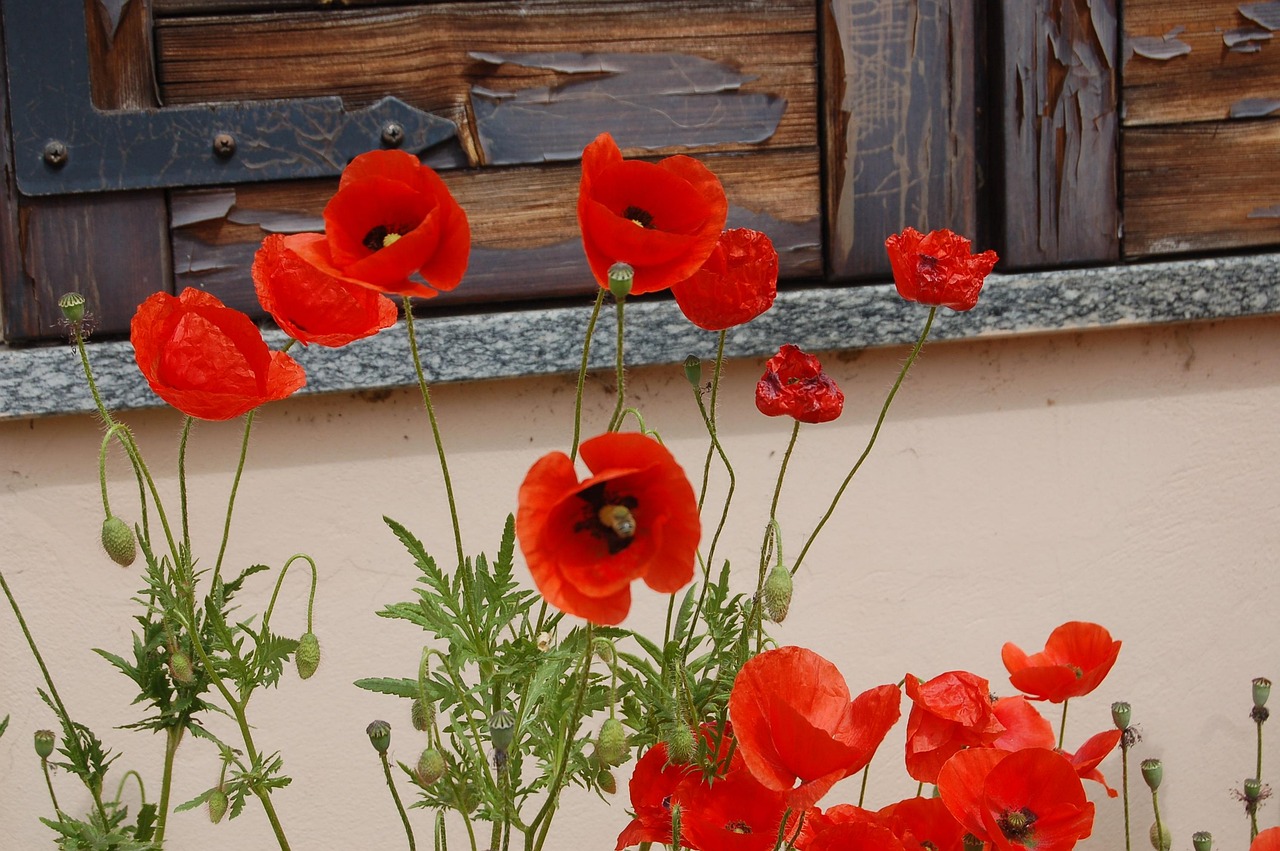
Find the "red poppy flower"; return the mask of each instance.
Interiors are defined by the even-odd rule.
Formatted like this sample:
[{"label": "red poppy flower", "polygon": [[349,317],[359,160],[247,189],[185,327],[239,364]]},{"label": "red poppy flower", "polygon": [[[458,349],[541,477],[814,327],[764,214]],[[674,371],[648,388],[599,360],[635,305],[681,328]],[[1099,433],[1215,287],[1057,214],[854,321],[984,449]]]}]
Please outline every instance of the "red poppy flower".
[{"label": "red poppy flower", "polygon": [[245,314],[224,306],[214,295],[188,287],[178,298],[159,291],[140,304],[131,322],[131,338],[138,366],[154,392],[168,403],[187,415],[208,420],[224,420],[239,416],[264,403],[285,398],[306,384],[303,368],[285,353],[269,351],[256,325]]},{"label": "red poppy flower", "polygon": [[1256,836],[1249,847],[1249,851],[1280,851],[1280,827],[1273,827],[1262,831]]},{"label": "red poppy flower", "polygon": [[1052,726],[1028,700],[1024,695],[1018,695],[999,699],[993,707],[994,714],[1005,728],[1005,732],[992,742],[990,746],[1006,751],[1014,751],[1032,747],[1052,749],[1056,746],[1056,736]]},{"label": "red poppy flower", "polygon": [[710,170],[691,157],[676,155],[654,163],[623,159],[620,150],[610,135],[604,132],[583,151],[578,216],[586,256],[593,275],[602,287],[608,287],[608,269],[616,262],[628,263],[635,271],[631,293],[638,294],[662,290],[693,275],[703,265],[720,238],[727,216],[727,200],[720,182]]},{"label": "red poppy flower", "polygon": [[1002,659],[1011,676],[1010,681],[1015,688],[1036,699],[1044,699],[1056,703],[1088,694],[1100,684],[1115,663],[1122,643],[1114,640],[1106,629],[1096,624],[1084,622],[1069,622],[1056,628],[1049,637],[1043,652],[1029,656],[1014,644],[1006,643],[1002,650]]},{"label": "red poppy flower", "polygon": [[908,719],[905,762],[908,775],[921,782],[935,783],[938,772],[952,754],[964,747],[990,745],[1005,729],[992,711],[989,682],[985,679],[964,671],[952,671],[922,683],[909,673],[905,679],[906,694],[914,702]]},{"label": "red poppy flower", "polygon": [[696,498],[686,476],[669,451],[655,440],[635,433],[607,433],[583,442],[580,455],[594,475],[579,483],[572,461],[564,453],[552,452],[534,464],[520,487],[516,523],[517,536],[534,581],[549,604],[598,624],[616,625],[624,619],[630,607],[630,582],[639,578],[659,593],[673,593],[691,581],[701,530]]},{"label": "red poppy flower", "polygon": [[932,849],[936,851],[963,851],[963,837],[966,831],[946,807],[940,798],[912,797],[883,808],[876,815],[881,824],[889,828],[906,849]]},{"label": "red poppy flower", "polygon": [[889,828],[872,822],[855,821],[834,825],[817,832],[805,846],[805,851],[875,851],[906,851],[906,846]]},{"label": "red poppy flower", "polygon": [[832,662],[802,647],[784,647],[762,653],[746,662],[737,676],[728,703],[739,752],[747,768],[768,788],[789,793],[788,804],[796,810],[813,805],[837,782],[866,766],[886,734],[898,719],[901,693],[895,685],[875,687],[852,700],[846,683]]},{"label": "red poppy flower", "polygon": [[894,279],[900,296],[907,300],[928,305],[949,307],[958,311],[967,311],[975,306],[985,279],[998,260],[997,253],[989,250],[976,255],[971,254],[971,241],[948,230],[936,230],[924,235],[909,226],[902,233],[888,236],[886,246]]},{"label": "red poppy flower", "polygon": [[771,851],[775,846],[777,836],[788,807],[785,793],[765,787],[746,769],[737,768],[711,783],[699,782],[686,787],[681,796],[681,843],[700,851]]},{"label": "red poppy flower", "polygon": [[[438,175],[408,152],[380,149],[357,156],[342,173],[338,191],[324,209],[326,237],[323,241],[307,238],[315,235],[301,234],[285,237],[285,245],[324,275],[383,292],[428,298],[456,287],[465,273],[470,247],[470,232],[467,217]],[[409,280],[413,274],[420,274],[427,284]]]},{"label": "red poppy flower", "polygon": [[1114,728],[1094,735],[1085,741],[1074,753],[1064,753],[1080,778],[1099,782],[1106,791],[1109,797],[1118,797],[1118,792],[1107,784],[1105,777],[1098,768],[1099,764],[1109,755],[1119,742],[1123,732]]},{"label": "red poppy flower", "polygon": [[[395,303],[374,290],[349,284],[342,280],[325,274],[303,260],[287,245],[285,236],[274,234],[266,238],[254,258],[252,275],[259,302],[285,332],[305,345],[312,343],[329,347],[339,347],[358,339],[370,336],[394,324],[398,315]],[[326,238],[320,234],[300,234],[309,240],[322,241]]]},{"label": "red poppy flower", "polygon": [[767,361],[765,373],[759,381],[756,390],[756,407],[767,416],[788,415],[801,422],[818,423],[834,420],[841,414],[844,402],[844,395],[829,376],[822,371],[819,359],[790,344],[783,344],[776,355]]},{"label": "red poppy flower", "polygon": [[616,846],[617,850],[647,842],[670,844],[673,830],[671,814],[672,808],[677,802],[677,788],[691,776],[701,780],[701,772],[694,766],[669,764],[666,746],[662,742],[647,750],[636,763],[629,786],[631,803],[634,817],[619,835]]},{"label": "red poppy flower", "polygon": [[768,236],[757,231],[741,228],[724,231],[712,252],[702,267],[690,277],[672,286],[672,293],[680,309],[691,322],[705,330],[718,331],[746,323],[771,308],[777,294],[778,256]]},{"label": "red poppy flower", "polygon": [[1066,851],[1091,833],[1095,806],[1087,800],[1079,776],[1064,756],[1052,750],[1031,748],[1012,753],[986,748],[974,748],[957,752],[939,772],[938,790],[944,803],[965,829],[990,843],[999,851],[1033,848],[1037,851]]}]

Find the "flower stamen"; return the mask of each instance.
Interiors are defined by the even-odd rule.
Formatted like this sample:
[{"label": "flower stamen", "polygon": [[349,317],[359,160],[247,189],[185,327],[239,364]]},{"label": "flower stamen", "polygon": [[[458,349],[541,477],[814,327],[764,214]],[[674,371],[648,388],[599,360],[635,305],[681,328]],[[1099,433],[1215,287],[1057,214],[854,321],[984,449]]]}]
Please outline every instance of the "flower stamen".
[{"label": "flower stamen", "polygon": [[623,211],[623,216],[628,219],[641,228],[650,229],[654,229],[653,220],[653,215],[649,212],[637,206],[629,206]]}]

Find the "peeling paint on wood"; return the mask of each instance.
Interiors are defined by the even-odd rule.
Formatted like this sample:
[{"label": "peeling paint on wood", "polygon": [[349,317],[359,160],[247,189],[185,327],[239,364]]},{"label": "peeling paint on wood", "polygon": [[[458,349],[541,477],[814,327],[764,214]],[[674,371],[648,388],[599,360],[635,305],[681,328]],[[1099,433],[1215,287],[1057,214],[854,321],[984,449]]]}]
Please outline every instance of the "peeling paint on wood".
[{"label": "peeling paint on wood", "polygon": [[1280,29],[1280,3],[1275,0],[1264,2],[1241,4],[1239,8],[1240,13],[1251,20],[1272,31]]},{"label": "peeling paint on wood", "polygon": [[1273,218],[1280,219],[1280,203],[1265,207],[1259,207],[1249,211],[1246,217],[1250,219],[1269,218]]},{"label": "peeling paint on wood", "polygon": [[1255,118],[1263,117],[1280,110],[1280,99],[1258,98],[1249,98],[1238,101],[1231,106],[1229,117],[1234,119]]},{"label": "peeling paint on wood", "polygon": [[1002,262],[1011,267],[1109,261],[1119,254],[1117,175],[1118,126],[1115,73],[1116,0],[1005,0],[1001,3],[1003,63],[998,75],[1005,96],[1000,123],[1002,155],[999,159],[1004,215]]},{"label": "peeling paint on wood", "polygon": [[1257,27],[1241,27],[1223,32],[1223,43],[1230,49],[1235,50],[1245,48],[1257,50],[1262,46],[1253,42],[1272,40],[1273,34],[1268,30]]},{"label": "peeling paint on wood", "polygon": [[1126,44],[1133,54],[1149,59],[1164,61],[1193,52],[1192,46],[1176,37],[1186,29],[1180,26],[1160,37],[1142,36],[1126,36]]}]

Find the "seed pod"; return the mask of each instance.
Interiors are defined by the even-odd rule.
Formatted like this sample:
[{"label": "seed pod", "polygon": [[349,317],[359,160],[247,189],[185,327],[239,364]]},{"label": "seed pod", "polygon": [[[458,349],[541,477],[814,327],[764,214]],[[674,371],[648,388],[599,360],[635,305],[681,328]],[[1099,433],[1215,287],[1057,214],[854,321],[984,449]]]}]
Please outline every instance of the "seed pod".
[{"label": "seed pod", "polygon": [[1111,712],[1114,725],[1119,730],[1123,731],[1128,729],[1130,725],[1132,712],[1131,705],[1126,702],[1116,702],[1111,705]]},{"label": "seed pod", "polygon": [[385,754],[389,748],[391,737],[391,726],[388,722],[380,720],[376,720],[367,725],[366,732],[372,745],[381,754]]},{"label": "seed pod", "polygon": [[1142,775],[1146,783],[1153,792],[1159,789],[1163,775],[1162,763],[1159,759],[1151,758],[1142,760],[1140,767]]},{"label": "seed pod", "polygon": [[37,730],[34,734],[34,747],[38,756],[43,760],[47,759],[53,752],[56,742],[56,734],[50,730]]},{"label": "seed pod", "polygon": [[123,567],[128,567],[135,561],[137,552],[136,543],[133,532],[125,522],[116,516],[112,515],[107,517],[102,526],[101,537],[102,546],[110,558],[116,563]]},{"label": "seed pod", "polygon": [[447,766],[445,760],[440,751],[434,748],[427,748],[422,751],[415,767],[415,778],[424,786],[431,786],[446,774]]},{"label": "seed pod", "polygon": [[515,718],[506,710],[499,710],[490,716],[488,724],[491,742],[496,751],[506,752],[510,747],[514,738]]},{"label": "seed pod", "polygon": [[229,800],[227,795],[220,787],[212,791],[206,801],[209,819],[211,823],[216,824],[220,823],[227,811],[229,804]]},{"label": "seed pod", "polygon": [[1194,851],[1211,851],[1212,845],[1212,837],[1210,833],[1206,831],[1198,831],[1192,834],[1192,840]]},{"label": "seed pod", "polygon": [[76,292],[68,292],[60,297],[57,303],[67,321],[73,324],[81,322],[84,318],[86,301],[84,296]]},{"label": "seed pod", "polygon": [[305,680],[311,677],[316,671],[320,662],[321,654],[319,642],[315,634],[309,631],[301,635],[295,654],[295,661],[298,673],[301,679]]}]

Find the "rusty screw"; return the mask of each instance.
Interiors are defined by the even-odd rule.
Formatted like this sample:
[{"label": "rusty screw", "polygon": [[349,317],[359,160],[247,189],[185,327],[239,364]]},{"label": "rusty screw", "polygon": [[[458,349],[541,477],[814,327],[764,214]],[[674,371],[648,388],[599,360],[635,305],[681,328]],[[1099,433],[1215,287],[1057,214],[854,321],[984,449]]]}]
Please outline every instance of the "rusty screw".
[{"label": "rusty screw", "polygon": [[236,142],[233,136],[228,133],[219,133],[214,137],[213,144],[213,151],[215,155],[221,159],[228,159],[233,156],[236,150]]},{"label": "rusty screw", "polygon": [[391,147],[398,147],[403,143],[405,136],[405,132],[403,127],[399,122],[389,121],[383,125],[381,132],[381,139],[384,145]]},{"label": "rusty screw", "polygon": [[65,143],[55,140],[47,143],[44,148],[43,153],[43,159],[50,167],[59,168],[65,165],[68,160],[68,153]]}]

